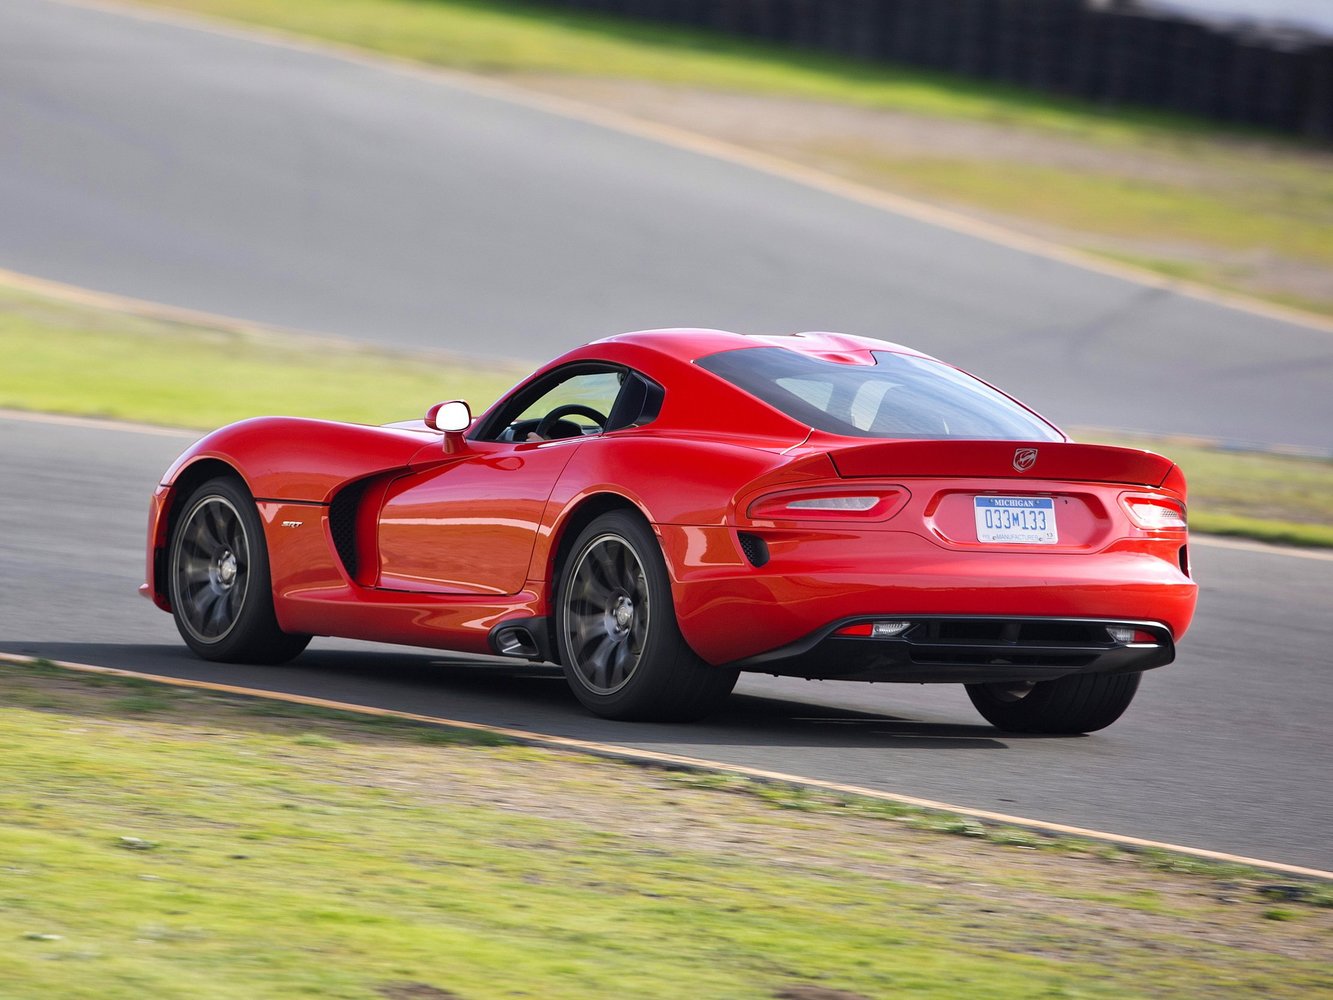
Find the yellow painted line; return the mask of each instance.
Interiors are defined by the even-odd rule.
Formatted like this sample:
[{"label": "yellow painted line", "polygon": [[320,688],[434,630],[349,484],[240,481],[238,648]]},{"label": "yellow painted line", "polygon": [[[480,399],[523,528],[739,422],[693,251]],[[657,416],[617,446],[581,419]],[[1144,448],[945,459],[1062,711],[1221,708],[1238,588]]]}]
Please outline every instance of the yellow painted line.
[{"label": "yellow painted line", "polygon": [[151,9],[109,0],[55,0],[65,4],[307,53],[339,58],[371,69],[390,70],[476,94],[627,134],[780,177],[861,204],[1016,250],[1145,286],[1171,291],[1194,299],[1259,316],[1333,333],[1333,318],[1267,302],[1105,259],[914,199],[836,177],[823,171],[679,128],[457,70],[434,67],[402,57],[369,52],[347,44],[314,39],[273,28],[248,25],[243,27],[173,10]]},{"label": "yellow painted line", "polygon": [[[516,729],[336,701],[302,695],[166,676],[82,663],[42,660],[68,671],[160,683],[169,686],[243,696],[383,718],[389,718],[494,735],[527,744],[654,765],[701,770],[867,798],[1040,831],[1044,833],[1083,838],[1128,847],[1166,851],[1218,862],[1236,864],[1315,879],[1333,880],[1333,872],[1122,835],[983,810],[847,784],[705,759]],[[0,661],[29,666],[37,662],[34,657],[0,653]]]}]

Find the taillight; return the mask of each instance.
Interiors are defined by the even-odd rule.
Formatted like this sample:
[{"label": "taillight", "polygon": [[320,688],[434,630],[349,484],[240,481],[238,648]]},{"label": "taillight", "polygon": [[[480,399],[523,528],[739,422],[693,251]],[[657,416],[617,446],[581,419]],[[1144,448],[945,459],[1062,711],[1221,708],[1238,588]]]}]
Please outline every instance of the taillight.
[{"label": "taillight", "polygon": [[839,487],[810,488],[766,495],[752,502],[746,512],[753,520],[884,520],[896,514],[910,498],[910,492],[899,486],[859,486],[854,488]]},{"label": "taillight", "polygon": [[1165,497],[1129,494],[1122,497],[1121,502],[1131,519],[1138,527],[1151,530],[1168,529],[1183,530],[1187,528],[1187,520],[1185,508],[1182,503]]}]

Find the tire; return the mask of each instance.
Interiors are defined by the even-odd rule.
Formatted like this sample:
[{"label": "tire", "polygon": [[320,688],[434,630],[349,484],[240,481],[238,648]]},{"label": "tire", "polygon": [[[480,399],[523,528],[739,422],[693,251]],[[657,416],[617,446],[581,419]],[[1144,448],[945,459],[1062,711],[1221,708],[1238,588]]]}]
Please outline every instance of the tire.
[{"label": "tire", "polygon": [[1133,700],[1141,680],[1141,673],[1071,675],[1054,680],[1034,683],[1029,686],[1018,684],[966,684],[967,693],[980,714],[997,728],[1008,731],[1056,734],[1075,734],[1093,732],[1109,726],[1121,716]]},{"label": "tire", "polygon": [[289,634],[280,629],[275,616],[267,550],[262,525],[253,499],[240,481],[223,476],[204,483],[189,495],[172,527],[167,566],[169,598],[177,628],[187,645],[200,657],[212,661],[271,664],[284,663],[298,655],[310,641],[310,636]]},{"label": "tire", "polygon": [[594,714],[617,720],[694,721],[714,711],[730,693],[739,674],[735,668],[711,666],[699,658],[684,641],[677,624],[665,561],[655,537],[645,521],[629,512],[615,511],[599,516],[578,535],[561,570],[557,590],[555,624],[557,645],[566,678],[577,699]]}]

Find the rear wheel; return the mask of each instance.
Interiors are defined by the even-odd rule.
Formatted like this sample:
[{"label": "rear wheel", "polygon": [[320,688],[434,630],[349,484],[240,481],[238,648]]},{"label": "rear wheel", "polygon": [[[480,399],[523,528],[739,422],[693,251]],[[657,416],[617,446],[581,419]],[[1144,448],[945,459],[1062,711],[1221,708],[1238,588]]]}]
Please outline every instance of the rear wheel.
[{"label": "rear wheel", "polygon": [[641,519],[627,512],[616,511],[600,516],[580,533],[562,570],[557,595],[556,635],[561,659],[570,688],[586,708],[606,718],[667,721],[685,721],[701,718],[716,708],[730,692],[738,676],[737,670],[705,664],[687,645],[678,629],[665,562],[653,533]]},{"label": "rear wheel", "polygon": [[305,648],[311,637],[284,633],[278,626],[274,610],[267,551],[254,500],[237,480],[225,476],[203,483],[186,500],[172,530],[169,552],[169,597],[178,630],[191,649],[206,660],[278,664],[292,659]]},{"label": "rear wheel", "polygon": [[1069,734],[1093,732],[1109,726],[1122,715],[1134,698],[1142,676],[1140,672],[1132,673],[1073,675],[1050,681],[1030,683],[989,683],[965,685],[969,696],[982,716],[998,728],[1018,732]]}]

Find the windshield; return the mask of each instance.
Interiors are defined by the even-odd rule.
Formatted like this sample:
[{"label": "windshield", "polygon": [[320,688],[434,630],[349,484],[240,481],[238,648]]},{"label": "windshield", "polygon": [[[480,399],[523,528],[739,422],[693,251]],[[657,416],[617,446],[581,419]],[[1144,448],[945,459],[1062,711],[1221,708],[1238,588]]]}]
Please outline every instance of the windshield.
[{"label": "windshield", "polygon": [[1064,439],[1053,427],[1006,396],[973,377],[935,360],[884,351],[873,352],[876,365],[855,365],[826,360],[778,347],[761,347],[721,352],[700,359],[695,363],[803,423],[826,432],[855,437],[940,439],[944,438],[1059,441]]}]

